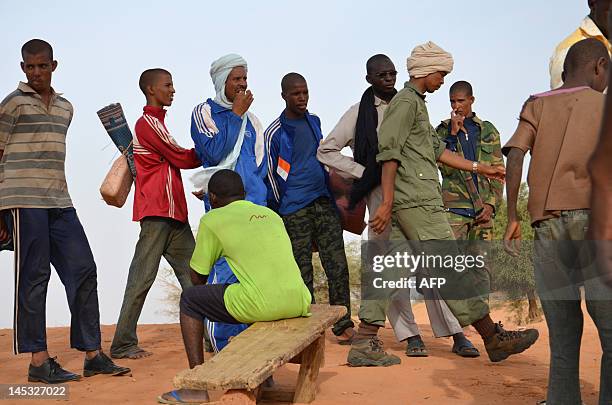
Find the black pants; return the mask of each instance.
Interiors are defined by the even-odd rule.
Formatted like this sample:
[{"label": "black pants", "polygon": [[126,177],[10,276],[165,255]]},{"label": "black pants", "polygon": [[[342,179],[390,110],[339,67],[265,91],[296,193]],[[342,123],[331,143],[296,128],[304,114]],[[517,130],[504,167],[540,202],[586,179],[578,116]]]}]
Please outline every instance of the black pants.
[{"label": "black pants", "polygon": [[70,347],[83,351],[92,351],[101,348],[96,266],[87,238],[74,208],[56,209],[25,209],[21,208],[12,210],[14,224],[13,237],[15,244],[15,283],[14,322],[14,353],[38,352],[47,350],[46,337],[46,301],[47,289],[52,263],[65,289],[71,314]]}]

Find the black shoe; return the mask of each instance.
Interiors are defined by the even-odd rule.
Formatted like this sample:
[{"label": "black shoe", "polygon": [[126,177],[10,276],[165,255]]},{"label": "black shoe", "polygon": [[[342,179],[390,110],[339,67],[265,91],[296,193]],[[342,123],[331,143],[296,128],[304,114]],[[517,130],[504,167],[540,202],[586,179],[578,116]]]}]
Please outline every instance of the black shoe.
[{"label": "black shoe", "polygon": [[106,355],[100,351],[93,359],[89,359],[85,358],[84,365],[84,369],[83,376],[88,377],[93,376],[97,374],[110,374],[116,376],[124,375],[131,372],[130,368],[118,366]]},{"label": "black shoe", "polygon": [[64,383],[70,381],[76,381],[80,380],[81,376],[63,369],[56,360],[56,356],[52,358],[48,358],[41,366],[35,367],[31,363],[29,367],[28,378],[28,382],[41,382],[49,384],[53,384]]}]

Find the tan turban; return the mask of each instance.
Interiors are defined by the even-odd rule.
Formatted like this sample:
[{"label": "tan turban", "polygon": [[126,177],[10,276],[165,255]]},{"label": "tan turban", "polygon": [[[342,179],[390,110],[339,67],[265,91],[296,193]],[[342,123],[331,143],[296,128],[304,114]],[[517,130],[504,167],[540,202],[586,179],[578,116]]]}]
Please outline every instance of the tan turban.
[{"label": "tan turban", "polygon": [[453,70],[453,59],[451,54],[445,51],[440,47],[431,41],[427,42],[427,43],[416,46],[413,50],[410,57],[407,58],[407,68],[410,78],[420,78],[439,71],[449,73]]}]

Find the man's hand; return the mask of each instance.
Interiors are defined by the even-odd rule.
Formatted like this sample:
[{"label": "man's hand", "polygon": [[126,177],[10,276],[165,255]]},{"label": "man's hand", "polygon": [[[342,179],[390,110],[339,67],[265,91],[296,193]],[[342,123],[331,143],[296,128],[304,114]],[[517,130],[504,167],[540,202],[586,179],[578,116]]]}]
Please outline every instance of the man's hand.
[{"label": "man's hand", "polygon": [[515,219],[509,219],[503,239],[504,239],[504,250],[509,254],[514,257],[518,256],[520,252],[521,230],[520,225],[520,221]]},{"label": "man's hand", "polygon": [[392,204],[383,202],[379,207],[376,212],[373,218],[369,220],[369,225],[375,233],[380,234],[384,232],[389,223],[391,218],[392,208]]},{"label": "man's hand", "polygon": [[500,166],[491,166],[486,164],[478,163],[478,168],[477,170],[478,174],[484,175],[488,178],[504,181],[505,177],[506,170],[504,166],[498,165]]},{"label": "man's hand", "polygon": [[190,277],[193,285],[204,285],[207,283],[208,275],[203,275],[199,273],[192,269],[190,271]]},{"label": "man's hand", "polygon": [[451,135],[457,136],[458,132],[461,130],[463,130],[465,134],[467,131],[464,126],[464,123],[465,117],[459,114],[457,114],[453,109],[451,112]]},{"label": "man's hand", "polygon": [[484,204],[484,206],[482,210],[477,216],[475,219],[475,223],[477,224],[482,223],[487,223],[492,219],[494,211],[494,207],[489,204]]},{"label": "man's hand", "polygon": [[205,195],[204,191],[203,190],[199,190],[197,191],[193,191],[192,194],[197,198],[200,200],[203,200]]},{"label": "man's hand", "polygon": [[0,243],[6,242],[8,240],[10,235],[9,234],[8,228],[5,222],[0,215]]},{"label": "man's hand", "polygon": [[233,101],[232,110],[236,115],[241,116],[245,114],[248,110],[254,99],[252,94],[250,90],[245,91],[247,92],[241,92],[237,93]]}]

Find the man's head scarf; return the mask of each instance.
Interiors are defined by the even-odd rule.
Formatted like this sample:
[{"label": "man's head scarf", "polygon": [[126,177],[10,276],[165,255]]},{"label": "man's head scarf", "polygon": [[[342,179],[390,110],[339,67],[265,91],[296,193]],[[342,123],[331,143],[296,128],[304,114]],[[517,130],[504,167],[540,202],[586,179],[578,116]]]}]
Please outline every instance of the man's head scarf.
[{"label": "man's head scarf", "polygon": [[427,43],[416,46],[413,50],[410,57],[407,58],[407,69],[411,78],[420,78],[436,72],[443,72],[450,73],[453,68],[453,56],[431,41],[427,42]]},{"label": "man's head scarf", "polygon": [[235,54],[228,54],[216,60],[211,64],[210,73],[216,92],[215,102],[224,107],[231,108],[233,104],[227,98],[225,94],[225,85],[228,77],[232,69],[236,67],[243,67],[247,70],[247,61],[239,55]]}]

